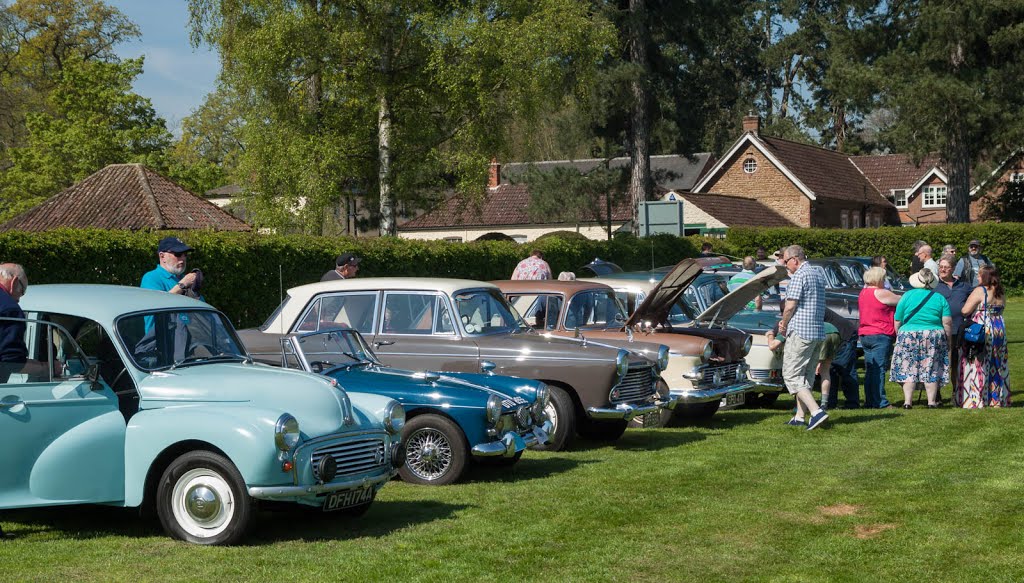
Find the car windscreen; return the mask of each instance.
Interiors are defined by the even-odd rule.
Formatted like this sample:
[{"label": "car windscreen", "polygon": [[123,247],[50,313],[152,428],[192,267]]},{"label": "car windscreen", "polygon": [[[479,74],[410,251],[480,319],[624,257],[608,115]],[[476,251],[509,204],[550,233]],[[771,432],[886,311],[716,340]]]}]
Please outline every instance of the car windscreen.
[{"label": "car windscreen", "polygon": [[458,314],[467,335],[479,335],[499,333],[512,333],[529,327],[508,304],[506,300],[498,290],[482,289],[480,290],[466,290],[455,293],[453,297]]},{"label": "car windscreen", "polygon": [[116,329],[120,340],[136,366],[145,371],[161,370],[181,366],[201,364],[212,362],[247,360],[248,356],[235,334],[233,327],[221,313],[211,310],[186,310],[182,311],[158,311],[128,315],[117,320]]},{"label": "car windscreen", "polygon": [[334,367],[373,363],[379,363],[378,359],[362,335],[354,330],[331,330],[296,336],[295,341],[299,349],[313,372],[324,372]]},{"label": "car windscreen", "polygon": [[594,290],[579,292],[572,297],[565,311],[564,327],[569,330],[577,328],[598,328],[621,327],[628,317],[624,305],[617,299],[614,290]]}]

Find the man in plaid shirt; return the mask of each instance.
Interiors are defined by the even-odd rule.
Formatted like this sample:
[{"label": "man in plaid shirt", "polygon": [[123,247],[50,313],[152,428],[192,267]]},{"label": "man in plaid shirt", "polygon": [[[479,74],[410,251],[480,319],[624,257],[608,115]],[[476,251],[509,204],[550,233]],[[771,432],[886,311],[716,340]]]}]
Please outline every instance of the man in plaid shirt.
[{"label": "man in plaid shirt", "polygon": [[806,263],[805,251],[797,244],[784,249],[782,260],[792,277],[788,285],[783,313],[778,331],[786,337],[786,347],[783,357],[783,377],[789,392],[795,396],[797,404],[795,417],[786,423],[792,426],[805,426],[805,414],[810,413],[810,418],[806,423],[807,430],[815,429],[828,418],[827,413],[819,407],[811,392],[813,386],[818,358],[825,335],[823,326],[825,314],[825,278],[821,270]]}]

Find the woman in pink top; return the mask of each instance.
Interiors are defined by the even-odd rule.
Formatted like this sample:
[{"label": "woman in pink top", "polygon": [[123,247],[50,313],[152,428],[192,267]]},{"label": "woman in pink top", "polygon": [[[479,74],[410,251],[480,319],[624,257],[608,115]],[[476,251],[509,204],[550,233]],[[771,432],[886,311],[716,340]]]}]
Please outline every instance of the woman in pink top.
[{"label": "woman in pink top", "polygon": [[891,408],[885,392],[885,373],[889,367],[896,333],[894,323],[895,306],[899,303],[899,296],[884,288],[886,273],[884,268],[876,266],[866,271],[864,275],[865,287],[861,290],[858,301],[860,322],[859,333],[865,361],[865,408]]}]

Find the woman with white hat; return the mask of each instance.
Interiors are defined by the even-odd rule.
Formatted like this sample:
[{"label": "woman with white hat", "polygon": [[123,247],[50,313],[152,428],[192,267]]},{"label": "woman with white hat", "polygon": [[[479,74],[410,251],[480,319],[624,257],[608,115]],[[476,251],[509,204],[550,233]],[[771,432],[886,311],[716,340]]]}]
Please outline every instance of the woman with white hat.
[{"label": "woman with white hat", "polygon": [[945,298],[934,291],[937,281],[935,274],[927,268],[911,275],[910,280],[913,289],[904,294],[896,308],[895,325],[897,332],[890,379],[903,385],[905,399],[904,408],[911,409],[913,391],[917,383],[925,383],[929,408],[939,407],[938,388],[949,380],[949,345],[952,339],[952,324],[950,308]]}]

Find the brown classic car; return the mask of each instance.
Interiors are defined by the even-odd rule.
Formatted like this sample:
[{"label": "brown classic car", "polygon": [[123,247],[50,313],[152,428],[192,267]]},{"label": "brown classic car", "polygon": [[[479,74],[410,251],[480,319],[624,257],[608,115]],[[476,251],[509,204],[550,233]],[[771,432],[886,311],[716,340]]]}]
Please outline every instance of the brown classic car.
[{"label": "brown classic car", "polygon": [[641,341],[655,341],[670,347],[668,366],[662,375],[671,393],[681,401],[675,410],[677,417],[704,418],[713,416],[724,399],[728,405],[743,402],[744,392],[752,388],[755,384],[748,380],[747,369],[743,357],[749,347],[747,334],[735,330],[713,329],[672,330],[677,334],[664,334],[665,328],[659,329],[656,336],[649,325],[646,332],[633,334],[633,327],[627,326],[628,313],[612,287],[593,281],[506,281],[493,281],[534,329],[555,335],[586,338],[596,342],[627,348]]},{"label": "brown classic car", "polygon": [[[577,433],[591,439],[617,440],[633,417],[655,413],[675,405],[659,375],[668,362],[668,348],[653,344],[638,343],[632,351],[577,339],[546,336],[535,333],[508,304],[496,286],[473,280],[413,278],[360,278],[316,283],[289,289],[286,298],[260,328],[240,331],[240,336],[254,358],[276,365],[281,359],[280,337],[290,333],[346,327],[358,330],[372,344],[378,357],[388,366],[413,370],[468,372],[486,371],[544,381],[550,388],[550,401],[545,411],[553,426],[550,443],[541,449],[563,449]],[[411,423],[416,411],[407,412]]]}]

